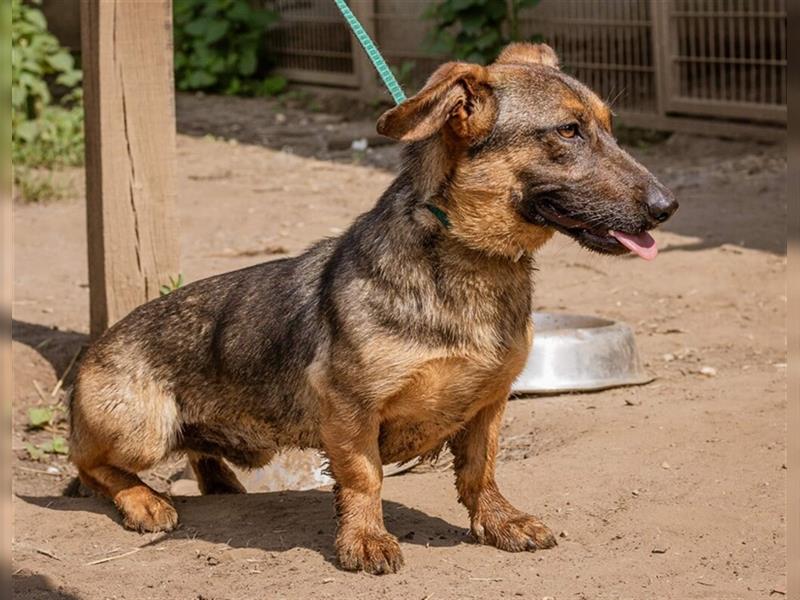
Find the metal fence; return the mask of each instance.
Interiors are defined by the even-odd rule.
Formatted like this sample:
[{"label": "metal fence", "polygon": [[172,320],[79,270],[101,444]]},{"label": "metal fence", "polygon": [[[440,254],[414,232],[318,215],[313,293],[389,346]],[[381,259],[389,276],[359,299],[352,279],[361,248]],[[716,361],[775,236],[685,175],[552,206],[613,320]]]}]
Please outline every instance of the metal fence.
[{"label": "metal fence", "polygon": [[[629,123],[669,127],[681,123],[707,123],[716,120],[782,125],[786,122],[787,53],[786,44],[787,13],[785,0],[545,0],[523,13],[520,25],[524,36],[540,35],[557,50],[565,70],[581,79],[606,99]],[[370,69],[330,0],[264,0],[282,15],[282,23],[270,41],[280,67],[291,80],[359,90],[365,97],[381,93]],[[428,49],[430,23],[421,16],[432,0],[351,0],[351,5],[392,65],[399,67],[406,63],[409,93],[441,62],[449,57],[434,56]]]}]

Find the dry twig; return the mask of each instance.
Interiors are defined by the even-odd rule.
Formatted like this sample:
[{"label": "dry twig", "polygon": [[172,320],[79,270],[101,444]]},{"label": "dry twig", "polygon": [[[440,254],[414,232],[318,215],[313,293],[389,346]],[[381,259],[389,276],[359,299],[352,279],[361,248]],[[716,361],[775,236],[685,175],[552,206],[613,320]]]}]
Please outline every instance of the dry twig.
[{"label": "dry twig", "polygon": [[74,365],[83,349],[81,345],[73,356],[64,372],[54,388],[51,393],[51,398],[55,398],[58,393],[62,387],[65,380],[71,371]]},{"label": "dry twig", "polygon": [[138,552],[141,548],[135,548],[135,549],[123,554],[111,556],[103,558],[93,561],[86,563],[86,566],[92,566],[116,560],[129,556]]}]

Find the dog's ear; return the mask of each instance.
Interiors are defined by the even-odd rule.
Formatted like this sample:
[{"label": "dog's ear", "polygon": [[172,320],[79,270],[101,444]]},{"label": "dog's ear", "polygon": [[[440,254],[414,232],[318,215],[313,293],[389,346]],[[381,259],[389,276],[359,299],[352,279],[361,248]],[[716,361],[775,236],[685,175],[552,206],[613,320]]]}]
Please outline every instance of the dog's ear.
[{"label": "dog's ear", "polygon": [[540,64],[556,68],[559,68],[559,60],[554,50],[546,44],[518,43],[513,43],[506,46],[497,59],[495,64]]},{"label": "dog's ear", "polygon": [[443,65],[436,70],[419,93],[384,113],[377,122],[377,133],[397,140],[410,142],[425,139],[444,129],[468,144],[477,142],[491,131],[495,115],[495,105],[486,67],[474,64],[451,62]]}]

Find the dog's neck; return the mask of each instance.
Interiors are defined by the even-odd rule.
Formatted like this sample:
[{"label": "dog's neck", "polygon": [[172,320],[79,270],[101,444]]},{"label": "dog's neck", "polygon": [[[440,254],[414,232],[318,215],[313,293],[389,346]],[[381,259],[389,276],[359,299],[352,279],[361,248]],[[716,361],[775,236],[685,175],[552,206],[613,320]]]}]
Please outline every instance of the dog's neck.
[{"label": "dog's neck", "polygon": [[442,173],[433,173],[429,161],[423,159],[424,164],[414,164],[414,155],[410,152],[412,161],[406,160],[399,175],[386,191],[374,209],[365,215],[365,227],[360,227],[371,248],[385,250],[387,255],[380,258],[381,270],[388,273],[399,269],[409,275],[408,270],[417,267],[423,272],[433,269],[438,277],[469,286],[480,280],[480,286],[495,286],[499,289],[508,286],[525,294],[529,293],[534,262],[532,254],[528,252],[487,251],[465,241],[458,230],[450,227],[447,212],[439,215],[427,205],[438,200],[447,175]]},{"label": "dog's neck", "polygon": [[434,136],[425,140],[409,144],[403,150],[401,172],[393,185],[405,188],[404,193],[399,195],[408,211],[420,221],[445,230],[447,235],[458,240],[466,247],[491,257],[517,262],[536,251],[551,237],[553,232],[530,225],[508,208],[513,204],[514,194],[521,196],[520,182],[513,178],[503,179],[502,175],[490,182],[482,176],[477,176],[467,170],[471,163],[465,148],[454,146],[441,136]]},{"label": "dog's neck", "polygon": [[424,201],[429,201],[441,194],[443,188],[447,183],[447,179],[454,167],[456,158],[453,154],[453,149],[448,147],[437,135],[428,139],[409,144],[403,149],[402,156],[401,173],[400,177],[407,178],[411,183],[416,197]]}]

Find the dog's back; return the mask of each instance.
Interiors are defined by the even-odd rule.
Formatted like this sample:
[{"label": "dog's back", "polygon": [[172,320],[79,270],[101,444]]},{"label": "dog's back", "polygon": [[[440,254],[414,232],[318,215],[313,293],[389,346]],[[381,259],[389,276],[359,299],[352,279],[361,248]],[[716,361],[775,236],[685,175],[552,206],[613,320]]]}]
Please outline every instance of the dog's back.
[{"label": "dog's back", "polygon": [[[143,305],[114,326],[88,349],[77,374],[71,407],[71,458],[79,464],[90,465],[95,457],[147,469],[179,448],[201,452],[213,451],[246,468],[264,464],[285,436],[311,447],[319,444],[313,425],[316,420],[316,405],[310,401],[304,372],[326,334],[318,325],[318,282],[333,243],[326,240],[299,257],[274,261],[195,282]],[[277,430],[266,426],[269,422],[284,424]],[[245,419],[251,427],[241,427]]]}]

